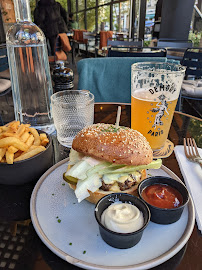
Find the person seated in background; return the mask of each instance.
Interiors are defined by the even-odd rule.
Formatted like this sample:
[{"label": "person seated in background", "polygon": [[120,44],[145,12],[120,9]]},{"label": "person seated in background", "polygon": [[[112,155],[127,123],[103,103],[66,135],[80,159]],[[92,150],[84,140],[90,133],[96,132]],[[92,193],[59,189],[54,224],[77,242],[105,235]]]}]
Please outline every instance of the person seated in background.
[{"label": "person seated in background", "polygon": [[66,12],[59,2],[57,2],[54,0],[40,0],[37,4],[37,5],[34,11],[34,20],[35,24],[39,26],[44,33],[49,42],[51,50],[51,54],[54,55],[55,45],[56,39],[58,34],[62,33],[66,33],[68,30],[67,25],[67,21]]},{"label": "person seated in background", "polygon": [[69,15],[69,19],[67,25],[69,31],[72,31],[74,29],[78,29],[78,22],[73,19],[73,15],[71,12]]}]

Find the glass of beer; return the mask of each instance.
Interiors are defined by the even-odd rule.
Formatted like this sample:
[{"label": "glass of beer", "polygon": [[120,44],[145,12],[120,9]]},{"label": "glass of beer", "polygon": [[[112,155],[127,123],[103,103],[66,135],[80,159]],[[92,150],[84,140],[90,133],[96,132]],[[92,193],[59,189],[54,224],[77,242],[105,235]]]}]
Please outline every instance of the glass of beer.
[{"label": "glass of beer", "polygon": [[131,82],[131,128],[139,131],[146,137],[154,151],[163,148],[167,138],[176,105],[180,91],[186,68],[177,64],[165,62],[141,62],[132,65]]}]

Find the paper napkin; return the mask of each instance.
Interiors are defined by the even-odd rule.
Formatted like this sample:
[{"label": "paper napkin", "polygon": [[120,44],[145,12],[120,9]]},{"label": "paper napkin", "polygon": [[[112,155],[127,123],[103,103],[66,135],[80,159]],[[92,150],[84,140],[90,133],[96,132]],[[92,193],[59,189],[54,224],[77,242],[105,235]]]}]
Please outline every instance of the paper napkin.
[{"label": "paper napkin", "polygon": [[[198,225],[198,229],[202,232],[202,170],[199,164],[191,162],[187,159],[184,153],[184,146],[176,146],[174,149],[175,154],[182,174],[184,178],[184,180],[193,200],[195,208],[197,225]],[[202,158],[202,149],[198,148],[199,153]]]},{"label": "paper napkin", "polygon": [[199,80],[184,80],[182,84],[182,93],[189,96],[200,97],[202,97],[202,81],[201,79]]}]

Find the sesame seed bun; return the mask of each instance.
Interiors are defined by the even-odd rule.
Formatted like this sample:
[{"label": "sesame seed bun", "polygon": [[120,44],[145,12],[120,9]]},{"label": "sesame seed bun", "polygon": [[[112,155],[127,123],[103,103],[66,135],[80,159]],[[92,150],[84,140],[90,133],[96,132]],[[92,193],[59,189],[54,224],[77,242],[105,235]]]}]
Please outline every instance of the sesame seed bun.
[{"label": "sesame seed bun", "polygon": [[124,127],[120,127],[116,128],[115,125],[100,123],[102,124],[95,124],[87,127],[80,131],[73,140],[72,147],[76,151],[95,158],[107,161],[112,163],[130,165],[136,166],[141,165],[146,165],[152,162],[153,158],[153,153],[151,148],[148,142],[144,136],[139,132],[135,130],[128,128]]}]

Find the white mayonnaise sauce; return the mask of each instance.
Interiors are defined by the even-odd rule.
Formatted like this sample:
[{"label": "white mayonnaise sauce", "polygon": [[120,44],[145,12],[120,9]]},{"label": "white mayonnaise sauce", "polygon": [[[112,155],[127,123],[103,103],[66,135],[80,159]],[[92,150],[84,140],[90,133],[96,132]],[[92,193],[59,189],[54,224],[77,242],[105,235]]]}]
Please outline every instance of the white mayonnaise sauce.
[{"label": "white mayonnaise sauce", "polygon": [[144,222],[143,213],[135,206],[131,204],[127,203],[123,203],[119,201],[119,202],[112,203],[108,208],[103,211],[101,218],[101,223],[107,228],[112,231],[120,233],[128,233],[133,232],[138,230],[143,226]]}]

